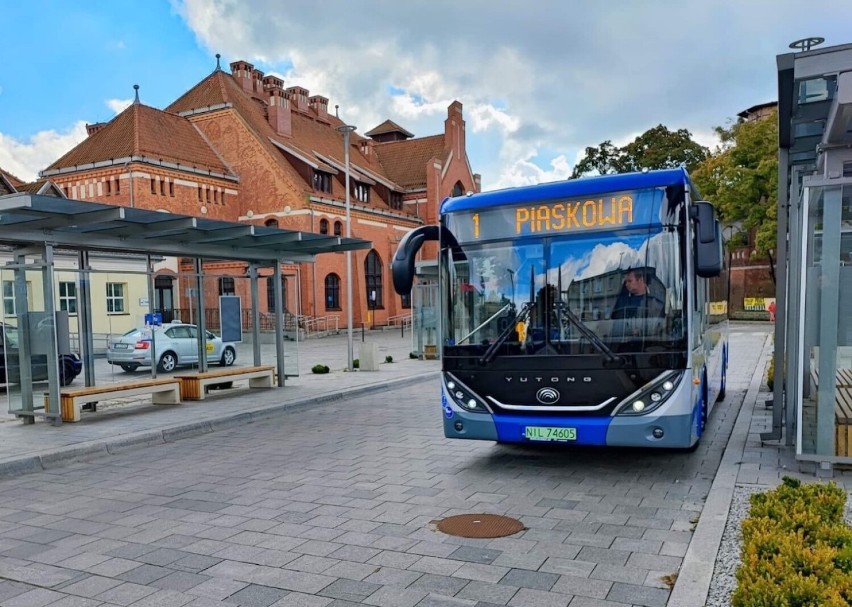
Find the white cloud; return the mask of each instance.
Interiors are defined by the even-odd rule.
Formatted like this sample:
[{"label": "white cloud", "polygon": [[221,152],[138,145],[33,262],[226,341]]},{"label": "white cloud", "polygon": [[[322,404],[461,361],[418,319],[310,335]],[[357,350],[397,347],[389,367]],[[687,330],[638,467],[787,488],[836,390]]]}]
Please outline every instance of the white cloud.
[{"label": "white cloud", "polygon": [[40,131],[25,141],[20,141],[12,137],[0,133],[0,167],[25,181],[34,181],[38,178],[37,171],[46,167],[71,149],[87,136],[85,122],[78,121],[66,131],[60,132],[53,130]]},{"label": "white cloud", "polygon": [[105,103],[116,115],[120,113],[134,102],[132,99],[108,99]]}]

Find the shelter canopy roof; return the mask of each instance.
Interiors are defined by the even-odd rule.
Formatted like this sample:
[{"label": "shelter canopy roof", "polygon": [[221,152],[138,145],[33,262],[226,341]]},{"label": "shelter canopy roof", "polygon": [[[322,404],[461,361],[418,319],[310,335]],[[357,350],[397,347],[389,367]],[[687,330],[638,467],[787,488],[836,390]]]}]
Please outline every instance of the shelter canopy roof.
[{"label": "shelter canopy roof", "polygon": [[362,239],[337,237],[290,230],[217,220],[40,195],[18,193],[0,197],[0,243],[25,245],[49,243],[58,247],[82,250],[116,252],[131,252],[183,257],[223,259],[248,262],[313,261],[316,254],[372,248],[372,242]]}]

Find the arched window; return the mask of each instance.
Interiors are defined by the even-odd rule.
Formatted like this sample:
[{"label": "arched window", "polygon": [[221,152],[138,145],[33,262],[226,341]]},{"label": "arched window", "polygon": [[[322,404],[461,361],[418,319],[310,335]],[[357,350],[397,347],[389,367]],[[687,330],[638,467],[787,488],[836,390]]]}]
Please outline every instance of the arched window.
[{"label": "arched window", "polygon": [[272,218],[267,220],[266,221],[264,225],[267,227],[272,227],[277,228],[279,227],[279,223],[277,219]]},{"label": "arched window", "polygon": [[338,275],[331,273],[326,276],[325,281],[325,302],[326,310],[340,310],[340,279]]},{"label": "arched window", "polygon": [[329,232],[329,222],[325,219],[321,219],[320,221],[319,228],[320,234],[325,234],[326,236]]},{"label": "arched window", "polygon": [[452,195],[453,197],[462,196],[464,193],[464,187],[461,183],[457,181],[454,186],[453,188]]},{"label": "arched window", "polygon": [[383,308],[383,300],[382,287],[383,283],[382,276],[382,263],[381,259],[375,250],[371,250],[368,254],[365,261],[365,280],[368,309],[372,309]]},{"label": "arched window", "polygon": [[342,222],[338,221],[335,221],[334,226],[334,232],[333,232],[335,236],[341,236],[342,234],[342,230],[343,226]]}]

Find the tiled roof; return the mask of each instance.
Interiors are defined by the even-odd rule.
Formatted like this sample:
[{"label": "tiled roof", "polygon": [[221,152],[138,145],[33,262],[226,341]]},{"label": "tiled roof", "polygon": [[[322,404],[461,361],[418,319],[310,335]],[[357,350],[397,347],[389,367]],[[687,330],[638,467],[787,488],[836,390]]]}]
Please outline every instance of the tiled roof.
[{"label": "tiled roof", "polygon": [[378,135],[389,133],[401,133],[408,137],[414,137],[414,135],[405,129],[390,120],[385,120],[384,122],[364,134],[367,136],[372,137]]},{"label": "tiled roof", "polygon": [[6,179],[12,186],[16,188],[24,183],[23,181],[10,173],[0,168],[0,175],[6,178]]},{"label": "tiled roof", "polygon": [[232,171],[222,161],[193,125],[185,118],[135,102],[107,124],[48,167],[47,171],[84,165],[133,156],[143,156],[156,160],[161,160],[216,173],[232,175]]},{"label": "tiled roof", "polygon": [[[345,123],[332,114],[327,114],[321,121],[312,109],[300,110],[291,105],[291,136],[280,135],[268,122],[266,103],[256,95],[245,92],[233,76],[218,69],[169,106],[165,111],[177,113],[228,103],[238,113],[272,157],[277,158],[279,166],[291,176],[293,182],[300,184],[306,194],[314,194],[313,186],[296,170],[288,159],[306,159],[321,169],[328,170],[328,164],[324,157],[344,164],[343,135],[335,129]],[[354,132],[350,137],[350,162],[355,172],[360,166],[390,181],[395,181],[388,176],[375,154],[365,156],[360,150],[360,143],[364,138]],[[425,171],[425,163],[421,168],[421,172]],[[284,150],[292,150],[291,154]]]},{"label": "tiled roof", "polygon": [[65,197],[65,195],[59,187],[49,180],[45,179],[41,179],[33,182],[19,185],[16,189],[19,192],[52,196]]},{"label": "tiled roof", "polygon": [[434,158],[444,161],[448,152],[445,147],[443,134],[410,140],[375,144],[375,149],[387,176],[392,180],[405,188],[420,188],[426,186],[426,168],[429,161]]}]

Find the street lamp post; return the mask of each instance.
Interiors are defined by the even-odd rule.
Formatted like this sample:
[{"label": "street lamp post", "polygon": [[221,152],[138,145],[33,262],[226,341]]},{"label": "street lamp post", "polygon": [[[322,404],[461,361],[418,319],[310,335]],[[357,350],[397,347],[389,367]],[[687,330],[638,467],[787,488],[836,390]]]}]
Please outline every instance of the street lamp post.
[{"label": "street lamp post", "polygon": [[[353,309],[352,286],[352,251],[346,250],[346,284],[347,320],[348,371],[354,371],[353,330]],[[345,192],[346,230],[346,237],[351,239],[350,193],[350,154],[349,149],[351,133],[356,130],[356,126],[343,124],[335,129],[343,134],[344,142],[345,174]]]}]

